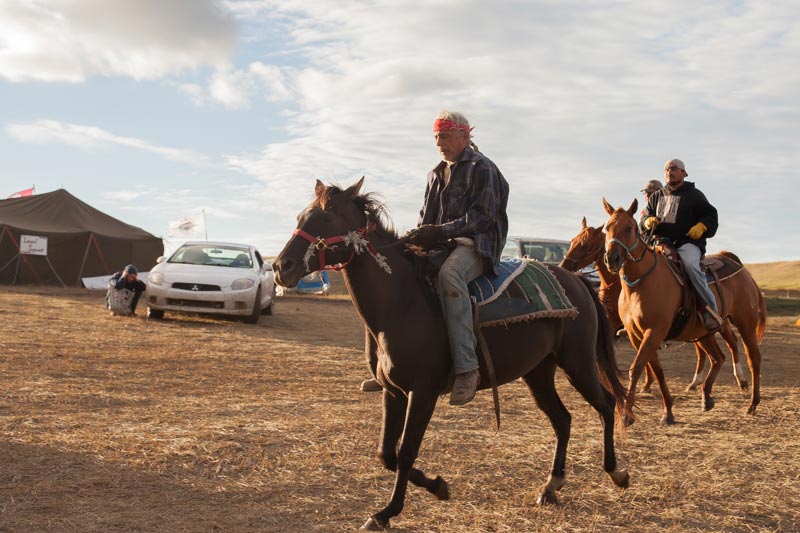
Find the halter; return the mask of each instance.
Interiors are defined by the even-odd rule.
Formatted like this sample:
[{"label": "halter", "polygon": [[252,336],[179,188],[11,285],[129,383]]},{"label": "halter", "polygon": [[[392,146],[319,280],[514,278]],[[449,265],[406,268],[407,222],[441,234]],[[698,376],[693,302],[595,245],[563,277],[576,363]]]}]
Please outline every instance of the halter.
[{"label": "halter", "polygon": [[[648,249],[637,228],[634,244],[630,247],[626,245],[618,239],[614,238],[610,239],[609,245],[617,244],[626,251],[626,262],[628,257],[634,263],[641,262],[644,258]],[[657,265],[658,259],[655,249],[653,249],[654,262],[652,267],[643,275],[635,281],[630,281],[624,274],[619,277],[630,287],[633,287],[637,285],[645,278],[654,271]],[[640,257],[637,259],[632,255],[632,251],[636,249],[640,243],[645,247]],[[611,270],[608,264],[608,245],[604,255],[604,262],[607,268]]]},{"label": "halter", "polygon": [[[315,251],[319,254],[319,267],[316,271],[327,270],[340,271],[348,266],[356,254],[360,254],[366,250],[375,260],[382,269],[391,275],[391,269],[386,261],[385,257],[378,252],[369,240],[368,233],[376,229],[376,224],[370,221],[367,213],[367,224],[343,235],[328,237],[315,237],[300,228],[295,229],[293,234],[303,238],[310,243],[304,257],[305,269],[310,270],[309,262]],[[334,251],[340,243],[352,248],[350,256],[345,262],[331,265],[327,265],[325,261],[325,254],[326,250]]]}]

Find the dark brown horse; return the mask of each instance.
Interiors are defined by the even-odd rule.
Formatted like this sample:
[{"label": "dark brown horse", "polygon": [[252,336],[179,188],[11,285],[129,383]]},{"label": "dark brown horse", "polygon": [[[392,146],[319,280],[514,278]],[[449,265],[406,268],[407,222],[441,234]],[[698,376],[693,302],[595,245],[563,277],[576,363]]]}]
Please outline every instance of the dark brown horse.
[{"label": "dark brown horse", "polygon": [[[628,210],[621,208],[615,209],[603,198],[604,208],[610,217],[605,226],[605,262],[611,272],[618,272],[624,281],[619,302],[619,311],[630,340],[637,352],[629,370],[628,397],[634,400],[637,381],[648,362],[657,361],[658,349],[663,342],[681,305],[682,289],[663,257],[645,242],[634,217],[638,204],[635,199]],[[764,334],[766,323],[766,309],[760,290],[747,270],[743,268],[734,275],[714,284],[720,317],[730,319],[741,335],[752,378],[751,400],[747,412],[753,415],[760,400],[760,374],[761,354],[758,345]],[[714,405],[711,391],[724,357],[712,334],[708,334],[698,314],[694,314],[677,340],[689,341],[697,338],[711,358],[711,367],[702,387],[702,408],[709,411]],[[675,419],[672,415],[672,398],[667,390],[666,383],[662,383],[662,399],[664,407],[663,422],[670,423]]]},{"label": "dark brown horse", "polygon": [[[408,481],[425,488],[442,500],[450,497],[447,483],[440,477],[429,477],[413,466],[439,396],[447,390],[451,369],[448,338],[439,302],[417,278],[417,270],[401,239],[386,225],[382,205],[369,195],[360,194],[363,179],[345,190],[316,181],[315,199],[298,217],[298,228],[274,263],[277,282],[290,288],[309,272],[339,264],[356,310],[367,328],[368,344],[374,346],[375,357],[371,364],[375,377],[384,386],[382,436],[378,454],[386,468],[397,473],[389,504],[369,518],[362,529],[381,530],[388,527],[390,519],[402,512]],[[557,394],[554,382],[555,369],[560,366],[572,384],[602,416],[604,436],[603,468],[618,487],[628,486],[628,472],[618,468],[614,445],[615,408],[625,408],[625,391],[618,378],[611,334],[606,317],[593,291],[580,278],[557,267],[552,270],[579,314],[576,319],[541,319],[482,330],[494,363],[497,384],[505,384],[522,377],[539,408],[548,416],[556,435],[556,447],[551,472],[539,495],[539,503],[556,503],[555,491],[563,486],[571,417]],[[481,361],[481,389],[489,386],[487,372]]]},{"label": "dark brown horse", "polygon": [[[605,309],[614,332],[623,325],[619,313],[619,298],[621,291],[621,281],[618,273],[611,273],[604,263],[605,233],[601,227],[596,228],[588,226],[584,217],[581,223],[582,227],[578,234],[571,239],[569,249],[561,263],[560,267],[576,272],[593,263],[600,279],[599,298]],[[730,326],[730,322],[725,320],[720,332],[732,355],[734,377],[741,390],[747,390],[748,382],[743,367],[738,357],[738,339]],[[702,345],[695,341],[696,361],[696,369],[692,380],[687,387],[687,391],[694,390],[703,380],[705,360],[708,355],[702,349]],[[645,377],[641,392],[648,392],[655,376],[652,369],[647,364]],[[721,252],[732,257],[738,262],[738,258],[727,252]]]}]

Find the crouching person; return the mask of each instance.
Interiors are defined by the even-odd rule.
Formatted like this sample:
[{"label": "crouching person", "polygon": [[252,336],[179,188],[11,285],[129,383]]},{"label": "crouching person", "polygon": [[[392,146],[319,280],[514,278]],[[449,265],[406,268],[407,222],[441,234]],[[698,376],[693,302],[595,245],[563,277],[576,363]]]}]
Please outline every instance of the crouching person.
[{"label": "crouching person", "polygon": [[138,279],[138,269],[133,265],[127,265],[123,271],[115,273],[109,281],[109,286],[106,298],[106,307],[114,314],[136,315],[136,308],[141,295],[146,289],[146,284]]}]

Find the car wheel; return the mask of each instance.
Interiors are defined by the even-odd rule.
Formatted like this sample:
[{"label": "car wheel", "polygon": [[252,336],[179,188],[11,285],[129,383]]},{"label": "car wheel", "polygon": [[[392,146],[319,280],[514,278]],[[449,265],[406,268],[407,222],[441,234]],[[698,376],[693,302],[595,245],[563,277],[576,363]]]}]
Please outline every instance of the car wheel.
[{"label": "car wheel", "polygon": [[272,296],[270,300],[270,302],[268,306],[262,310],[262,314],[269,316],[273,315],[274,311],[276,292],[275,288],[273,286]]},{"label": "car wheel", "polygon": [[245,318],[244,321],[249,324],[256,324],[259,320],[261,312],[261,288],[259,287],[256,293],[252,311],[250,315]]},{"label": "car wheel", "polygon": [[158,310],[148,307],[147,310],[147,316],[148,318],[159,319],[163,319],[164,315],[164,311],[162,310]]}]

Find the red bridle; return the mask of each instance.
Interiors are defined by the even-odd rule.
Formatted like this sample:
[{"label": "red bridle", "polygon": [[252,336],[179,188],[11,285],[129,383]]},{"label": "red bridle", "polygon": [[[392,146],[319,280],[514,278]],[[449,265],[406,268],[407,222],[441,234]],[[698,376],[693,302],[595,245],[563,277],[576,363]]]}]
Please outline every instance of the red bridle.
[{"label": "red bridle", "polygon": [[[372,256],[377,258],[379,254],[369,240],[368,233],[376,229],[376,224],[368,222],[366,226],[357,228],[353,231],[346,234],[324,238],[325,237],[315,237],[303,230],[298,228],[294,230],[293,234],[303,238],[310,243],[309,250],[316,249],[319,256],[319,270],[330,270],[339,271],[347,267],[357,253],[360,253],[360,247],[363,245]],[[348,246],[352,247],[350,257],[344,262],[331,265],[325,264],[325,254],[326,250],[333,250],[339,243],[343,243]],[[306,257],[310,257],[308,251]],[[359,237],[364,240],[362,243]]]}]

